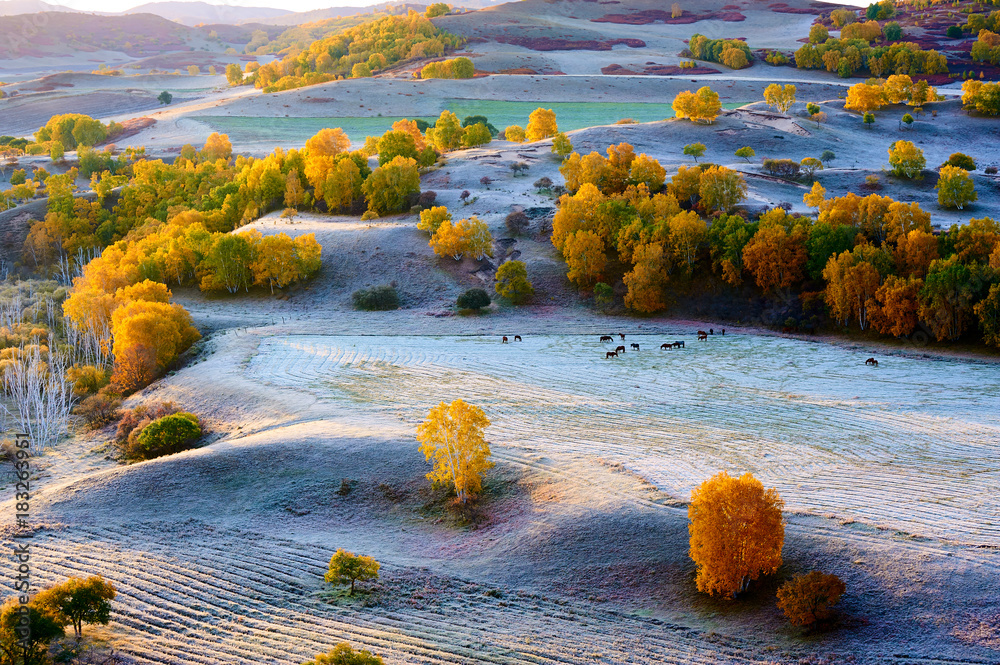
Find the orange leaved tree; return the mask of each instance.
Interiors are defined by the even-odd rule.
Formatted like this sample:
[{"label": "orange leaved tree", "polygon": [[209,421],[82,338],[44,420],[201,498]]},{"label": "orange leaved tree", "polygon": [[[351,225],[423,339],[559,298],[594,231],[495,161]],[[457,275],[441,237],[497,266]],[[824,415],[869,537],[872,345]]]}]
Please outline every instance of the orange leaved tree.
[{"label": "orange leaved tree", "polygon": [[775,489],[765,490],[761,482],[748,473],[738,478],[731,477],[724,471],[705,482],[693,491],[689,511],[690,555],[697,567],[696,585],[699,591],[733,597],[747,589],[749,583],[761,575],[774,573],[782,563],[781,553],[784,539],[783,504]]}]

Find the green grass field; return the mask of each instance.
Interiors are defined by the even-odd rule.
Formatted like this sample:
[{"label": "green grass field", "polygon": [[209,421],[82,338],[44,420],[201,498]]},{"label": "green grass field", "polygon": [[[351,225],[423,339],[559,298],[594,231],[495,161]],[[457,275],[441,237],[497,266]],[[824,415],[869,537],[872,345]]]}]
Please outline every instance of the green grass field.
[{"label": "green grass field", "polygon": [[[566,102],[524,102],[454,99],[444,101],[443,107],[453,112],[460,118],[472,115],[484,115],[499,131],[510,125],[526,126],[530,112],[540,107],[555,110],[560,130],[569,131],[600,125],[612,124],[621,119],[630,118],[638,122],[650,122],[674,117],[674,111],[669,103],[639,103],[621,104],[601,102],[570,103]],[[316,117],[270,118],[215,116],[196,116],[193,118],[211,126],[213,130],[228,134],[231,140],[237,143],[260,142],[278,145],[303,144],[306,139],[325,127],[341,127],[354,142],[361,142],[369,135],[381,135],[402,117]],[[724,108],[737,108],[745,103],[724,103]],[[434,117],[421,117],[425,121],[434,122]]]}]

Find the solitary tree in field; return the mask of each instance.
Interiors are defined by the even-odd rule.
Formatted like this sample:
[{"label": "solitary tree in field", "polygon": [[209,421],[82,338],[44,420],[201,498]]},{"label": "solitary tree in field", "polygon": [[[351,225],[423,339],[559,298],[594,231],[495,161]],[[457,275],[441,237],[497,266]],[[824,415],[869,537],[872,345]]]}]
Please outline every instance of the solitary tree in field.
[{"label": "solitary tree in field", "polygon": [[301,665],[383,665],[383,659],[366,650],[361,650],[355,651],[348,643],[344,642],[339,644],[327,654],[320,654],[316,655],[315,659],[304,663]]},{"label": "solitary tree in field", "polygon": [[356,581],[365,581],[378,578],[378,573],[380,566],[372,557],[355,554],[339,548],[331,558],[328,571],[324,578],[326,582],[339,585],[350,583],[349,595],[353,595]]},{"label": "solitary tree in field", "polygon": [[749,473],[735,479],[724,471],[705,482],[693,491],[689,510],[690,554],[697,567],[696,585],[699,591],[733,597],[747,589],[749,583],[761,575],[774,573],[781,564],[784,533],[782,514],[783,503],[774,489],[765,490],[762,484]]},{"label": "solitary tree in field", "polygon": [[753,148],[749,146],[744,146],[735,151],[735,156],[745,159],[749,163],[751,158],[755,156],[755,152]]},{"label": "solitary tree in field", "polygon": [[524,302],[534,294],[533,286],[528,278],[525,264],[521,261],[511,260],[503,263],[498,269],[495,276],[496,281],[495,288],[496,293],[502,297],[509,299],[513,304],[520,304]]},{"label": "solitary tree in field", "polygon": [[51,662],[47,654],[49,645],[52,640],[65,634],[62,625],[48,612],[32,601],[24,610],[16,597],[10,596],[0,608],[0,663],[17,663],[25,665],[44,665]]},{"label": "solitary tree in field", "polygon": [[61,625],[73,625],[77,641],[82,638],[82,627],[83,623],[108,625],[110,618],[111,602],[116,596],[115,587],[100,576],[92,576],[86,579],[74,577],[40,592],[34,597],[34,602],[39,608],[48,613]]},{"label": "solitary tree in field", "polygon": [[795,85],[789,84],[783,86],[778,84],[771,84],[764,90],[764,99],[767,104],[775,109],[780,113],[786,113],[789,108],[795,103],[797,90]]},{"label": "solitary tree in field", "polygon": [[488,443],[484,437],[484,429],[491,424],[482,409],[458,399],[449,404],[442,402],[430,411],[427,418],[417,429],[417,439],[421,443],[420,451],[424,453],[428,461],[433,461],[434,468],[426,477],[434,482],[453,485],[459,501],[464,504],[481,490],[483,475],[492,465]]},{"label": "solitary tree in field", "polygon": [[706,150],[705,144],[701,143],[694,143],[692,144],[688,144],[683,147],[683,154],[693,157],[697,163],[699,157],[703,156]]},{"label": "solitary tree in field", "polygon": [[837,575],[813,571],[807,574],[799,575],[784,583],[777,591],[777,604],[793,625],[807,626],[828,619],[832,616],[832,606],[836,604],[847,588]]},{"label": "solitary tree in field", "polygon": [[542,140],[556,135],[558,131],[555,112],[549,109],[538,108],[530,114],[528,124],[526,128],[526,140],[530,142]]},{"label": "solitary tree in field", "polygon": [[890,164],[893,168],[895,174],[901,176],[912,179],[919,174],[926,164],[926,160],[922,151],[911,142],[907,141],[897,141],[890,146],[888,151]]}]

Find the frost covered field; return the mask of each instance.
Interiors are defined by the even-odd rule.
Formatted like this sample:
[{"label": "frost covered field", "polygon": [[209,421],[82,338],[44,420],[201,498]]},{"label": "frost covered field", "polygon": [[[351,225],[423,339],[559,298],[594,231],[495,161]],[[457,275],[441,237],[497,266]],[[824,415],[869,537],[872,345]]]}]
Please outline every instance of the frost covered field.
[{"label": "frost covered field", "polygon": [[[298,336],[265,338],[247,370],[249,380],[278,386],[303,388],[325,400],[347,402],[356,410],[387,412],[413,424],[436,402],[461,397],[484,408],[494,423],[488,433],[499,458],[526,464],[550,454],[618,462],[682,501],[695,486],[719,470],[750,472],[780,492],[789,510],[862,521],[914,535],[978,545],[1000,543],[1000,461],[995,454],[1000,435],[1000,372],[996,367],[951,361],[883,358],[879,368],[866,367],[861,353],[829,345],[771,337],[717,335],[698,343],[691,334],[633,336],[612,345],[598,343],[597,336],[526,336],[525,342],[502,345],[498,337],[354,337]],[[606,361],[605,350],[636,342],[642,350]],[[686,349],[660,351],[660,342],[685,339]]]}]

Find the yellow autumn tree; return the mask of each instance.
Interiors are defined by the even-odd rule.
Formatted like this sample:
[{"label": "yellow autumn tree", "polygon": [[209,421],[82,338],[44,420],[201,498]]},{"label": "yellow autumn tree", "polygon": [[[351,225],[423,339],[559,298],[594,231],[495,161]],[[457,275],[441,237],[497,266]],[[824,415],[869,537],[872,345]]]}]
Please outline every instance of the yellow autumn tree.
[{"label": "yellow autumn tree", "polygon": [[817,208],[822,204],[825,199],[826,190],[817,180],[813,185],[812,189],[807,193],[803,195],[803,201],[807,206]]},{"label": "yellow autumn tree", "polygon": [[699,194],[706,211],[716,211],[729,212],[745,198],[747,191],[747,187],[743,176],[738,172],[724,167],[712,166],[699,175]]},{"label": "yellow autumn tree", "polygon": [[420,214],[420,220],[417,225],[418,229],[422,230],[434,235],[444,221],[451,221],[451,216],[446,206],[435,206],[430,208],[422,210]]},{"label": "yellow autumn tree", "polygon": [[804,234],[796,229],[789,233],[781,226],[761,227],[743,249],[744,267],[753,274],[759,287],[766,290],[790,287],[804,277],[804,268],[808,257],[804,241]]},{"label": "yellow autumn tree", "polygon": [[762,483],[748,473],[736,479],[723,471],[705,482],[693,491],[689,512],[690,555],[697,567],[696,583],[698,591],[732,597],[746,590],[751,582],[761,575],[774,573],[781,564],[784,538],[783,503],[774,488],[765,490]]},{"label": "yellow autumn tree", "polygon": [[312,137],[307,140],[305,144],[305,149],[310,157],[324,156],[327,157],[333,157],[348,150],[350,146],[350,140],[341,128],[324,128]]},{"label": "yellow autumn tree", "polygon": [[594,231],[582,230],[572,234],[566,239],[563,249],[563,253],[569,270],[567,278],[584,288],[592,286],[600,279],[607,263],[607,258],[603,241]]},{"label": "yellow autumn tree", "polygon": [[721,109],[721,104],[718,94],[712,91],[708,86],[700,88],[696,93],[689,91],[683,91],[676,96],[672,105],[677,118],[682,119],[687,118],[695,122],[700,122],[704,121],[710,123],[717,117]]},{"label": "yellow autumn tree", "polygon": [[432,461],[434,468],[426,477],[433,482],[453,486],[459,501],[464,504],[472,497],[481,491],[482,481],[486,471],[493,467],[488,443],[485,439],[484,431],[491,423],[481,408],[466,403],[460,398],[449,404],[443,402],[431,409],[426,420],[417,427],[417,439],[421,444],[420,449],[428,461]]},{"label": "yellow autumn tree", "polygon": [[864,114],[877,110],[886,104],[886,99],[881,86],[864,83],[859,83],[849,88],[845,105],[846,109],[854,110],[859,113]]},{"label": "yellow autumn tree", "polygon": [[555,136],[558,132],[555,112],[548,109],[538,108],[530,114],[528,124],[526,128],[525,134],[527,142],[532,142],[541,140]]},{"label": "yellow autumn tree", "polygon": [[124,391],[130,391],[144,386],[176,359],[177,355],[191,346],[201,336],[192,324],[190,315],[180,306],[162,302],[134,300],[116,309],[112,315],[113,347],[116,362],[111,384]]},{"label": "yellow autumn tree", "polygon": [[764,89],[764,99],[767,104],[783,114],[795,103],[797,90],[795,85],[789,84],[783,86],[773,82]]},{"label": "yellow autumn tree", "polygon": [[628,183],[634,185],[645,184],[649,192],[657,192],[662,189],[665,181],[666,171],[662,165],[655,159],[648,156],[644,153],[642,153],[632,161],[629,172]]},{"label": "yellow autumn tree", "polygon": [[663,309],[666,305],[664,298],[664,288],[667,278],[664,266],[664,252],[662,243],[649,243],[635,247],[632,256],[635,265],[632,270],[625,274],[623,281],[628,290],[624,299],[625,306],[641,314],[649,314]]}]

